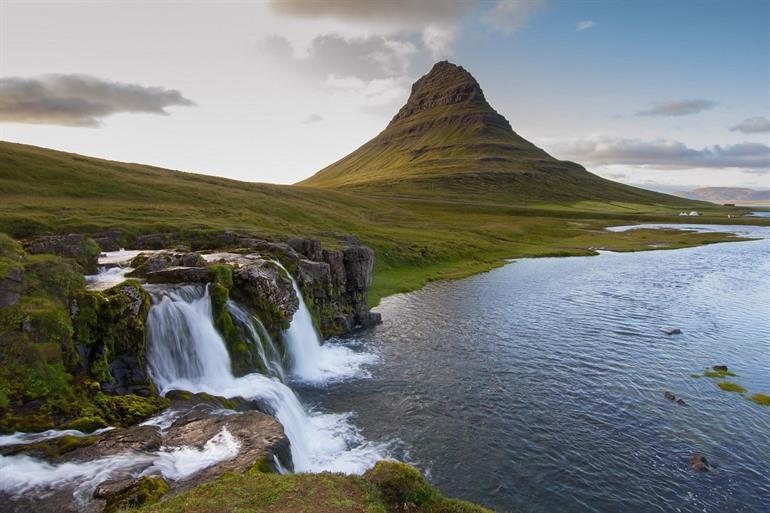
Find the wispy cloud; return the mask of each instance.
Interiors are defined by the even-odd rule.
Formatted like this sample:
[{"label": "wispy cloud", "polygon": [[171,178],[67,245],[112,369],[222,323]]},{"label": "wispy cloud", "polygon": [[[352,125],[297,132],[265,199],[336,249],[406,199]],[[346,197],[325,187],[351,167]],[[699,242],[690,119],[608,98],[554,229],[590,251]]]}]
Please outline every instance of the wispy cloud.
[{"label": "wispy cloud", "polygon": [[635,115],[642,116],[674,117],[695,114],[713,108],[716,104],[714,101],[702,99],[684,99],[668,101],[654,105],[649,109],[638,111]]},{"label": "wispy cloud", "polygon": [[596,26],[596,22],[592,20],[583,20],[578,23],[576,27],[577,32],[578,31],[582,31],[590,29],[595,27]]},{"label": "wispy cloud", "polygon": [[770,120],[765,117],[758,116],[745,119],[736,125],[730,128],[731,131],[746,133],[763,133],[770,132]]},{"label": "wispy cloud", "polygon": [[68,75],[53,74],[31,78],[9,77],[0,79],[0,121],[16,123],[47,124],[70,126],[97,127],[101,125],[100,119],[116,113],[146,113],[168,115],[166,108],[172,106],[193,106],[194,102],[184,97],[178,90],[171,90],[160,87],[148,87],[132,84],[107,81],[92,76],[73,74]]},{"label": "wispy cloud", "polygon": [[531,16],[542,8],[545,4],[545,0],[501,0],[482,18],[485,22],[494,28],[504,33],[511,33],[525,26]]},{"label": "wispy cloud", "polygon": [[666,139],[647,140],[604,137],[595,137],[554,145],[554,153],[560,156],[572,159],[587,165],[598,166],[622,164],[629,165],[673,169],[700,168],[741,168],[759,170],[770,170],[770,146],[758,143],[743,143],[731,145],[715,145],[698,149],[691,148],[678,141]]}]

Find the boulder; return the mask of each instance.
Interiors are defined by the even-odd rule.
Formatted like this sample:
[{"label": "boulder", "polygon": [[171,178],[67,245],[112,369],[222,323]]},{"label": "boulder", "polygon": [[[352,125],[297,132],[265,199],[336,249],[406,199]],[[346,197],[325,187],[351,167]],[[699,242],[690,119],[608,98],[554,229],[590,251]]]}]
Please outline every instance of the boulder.
[{"label": "boulder", "polygon": [[189,267],[177,266],[147,273],[146,278],[148,283],[207,283],[213,281],[213,273],[208,267]]},{"label": "boulder", "polygon": [[135,237],[131,245],[134,249],[145,249],[158,250],[170,247],[173,243],[173,238],[172,234],[162,233],[156,233],[152,234],[146,234]]},{"label": "boulder", "polygon": [[727,372],[728,370],[728,366],[724,365],[715,365],[711,368],[715,371],[718,372]]},{"label": "boulder", "polygon": [[87,461],[128,452],[143,452],[150,453],[159,450],[163,442],[160,429],[156,426],[148,425],[137,425],[122,429],[114,429],[99,435],[99,439],[90,445],[76,449],[65,454],[59,461]]},{"label": "boulder", "polygon": [[123,230],[117,228],[113,228],[97,234],[92,237],[94,241],[98,244],[102,251],[119,251],[125,244],[125,236]]},{"label": "boulder", "polygon": [[710,463],[704,455],[699,453],[694,453],[689,459],[689,463],[692,469],[698,472],[707,472],[712,470]]},{"label": "boulder", "polygon": [[234,458],[223,461],[202,470],[184,481],[173,485],[175,490],[181,487],[188,488],[220,476],[225,472],[243,472],[262,460],[267,460],[272,467],[274,457],[278,458],[284,465],[291,466],[289,441],[280,423],[273,417],[257,411],[248,411],[243,413],[222,415],[203,411],[197,411],[186,415],[173,423],[164,434],[163,441],[164,447],[171,448],[183,446],[201,448],[210,440],[226,429],[240,446],[237,454]]}]

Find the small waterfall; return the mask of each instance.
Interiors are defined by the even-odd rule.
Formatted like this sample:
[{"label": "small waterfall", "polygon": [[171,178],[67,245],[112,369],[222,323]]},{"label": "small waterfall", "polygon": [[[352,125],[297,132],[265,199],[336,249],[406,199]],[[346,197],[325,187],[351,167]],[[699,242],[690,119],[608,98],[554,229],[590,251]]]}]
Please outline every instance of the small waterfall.
[{"label": "small waterfall", "polygon": [[174,388],[187,389],[201,382],[211,386],[225,385],[227,376],[232,376],[230,356],[224,343],[212,344],[210,340],[222,340],[212,322],[212,310],[208,287],[197,285],[189,285],[166,291],[162,291],[149,312],[147,323],[149,373],[162,393]]},{"label": "small waterfall", "polygon": [[282,382],[286,381],[281,355],[275,346],[268,332],[260,320],[230,299],[227,304],[227,308],[233,319],[245,332],[251,342],[256,348],[261,361],[269,376],[278,378]]},{"label": "small waterfall", "polygon": [[287,270],[278,262],[274,261],[276,265],[283,269],[292,282],[293,288],[298,299],[299,306],[293,317],[289,327],[284,333],[284,337],[288,357],[290,361],[290,374],[299,381],[317,383],[343,380],[356,376],[368,376],[363,366],[376,360],[376,355],[369,353],[356,352],[347,347],[334,344],[321,344],[321,340],[316,330],[310,313],[297,282]]},{"label": "small waterfall", "polygon": [[283,426],[291,445],[291,452],[295,470],[307,472],[327,470],[350,473],[360,473],[384,456],[384,448],[364,441],[345,415],[307,413],[292,390],[278,380],[256,373],[236,378],[231,371],[230,361],[224,341],[214,327],[208,290],[200,286],[186,286],[157,293],[147,321],[148,337],[148,365],[151,375],[162,392],[177,388],[227,397],[240,396],[261,401],[268,407]]}]

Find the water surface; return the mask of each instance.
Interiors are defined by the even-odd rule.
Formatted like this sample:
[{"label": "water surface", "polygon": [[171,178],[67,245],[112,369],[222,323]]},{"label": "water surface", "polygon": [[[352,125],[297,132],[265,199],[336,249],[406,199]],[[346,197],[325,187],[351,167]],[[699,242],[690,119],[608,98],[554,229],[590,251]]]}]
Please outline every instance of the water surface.
[{"label": "water surface", "polygon": [[[378,352],[381,358],[370,368],[371,380],[300,390],[303,399],[325,410],[357,412],[354,421],[369,440],[400,440],[395,455],[419,465],[444,492],[504,511],[526,512],[705,511],[770,512],[770,409],[718,388],[715,380],[690,376],[713,365],[726,364],[740,376],[732,379],[752,392],[770,393],[770,239],[680,250],[521,260],[488,273],[455,282],[432,284],[417,292],[385,298],[379,308],[384,324],[347,341]],[[697,451],[706,455],[717,468],[711,473],[696,473],[688,466],[687,458]],[[770,228],[739,227],[757,237],[770,235]],[[658,330],[665,325],[681,328],[683,334],[668,336]],[[688,403],[684,407],[663,398],[668,390]]]}]

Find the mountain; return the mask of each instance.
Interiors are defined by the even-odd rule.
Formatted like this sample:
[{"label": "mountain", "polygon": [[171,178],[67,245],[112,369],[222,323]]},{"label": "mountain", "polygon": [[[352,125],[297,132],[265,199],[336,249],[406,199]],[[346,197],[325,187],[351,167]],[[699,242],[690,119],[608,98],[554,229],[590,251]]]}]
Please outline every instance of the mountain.
[{"label": "mountain", "polygon": [[575,202],[585,200],[617,201],[641,204],[669,204],[682,202],[670,196],[613,182],[590,173],[574,162],[558,160],[514,132],[507,120],[489,105],[479,84],[470,73],[460,66],[444,61],[435,64],[429,73],[414,83],[409,99],[380,134],[350,154],[297,185],[334,189],[341,189],[409,196],[490,200],[502,203]]},{"label": "mountain", "polygon": [[748,188],[726,187],[706,187],[687,191],[673,192],[676,196],[695,200],[706,201],[718,204],[722,204],[729,203],[744,206],[763,206],[770,207],[770,190],[756,190]]}]

